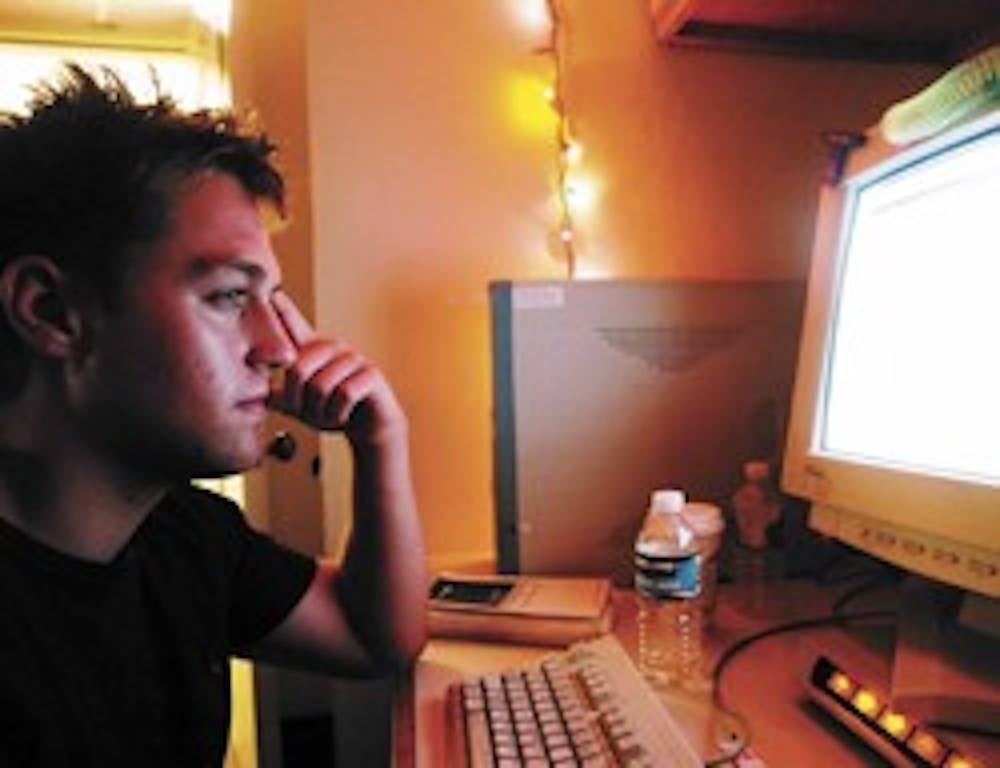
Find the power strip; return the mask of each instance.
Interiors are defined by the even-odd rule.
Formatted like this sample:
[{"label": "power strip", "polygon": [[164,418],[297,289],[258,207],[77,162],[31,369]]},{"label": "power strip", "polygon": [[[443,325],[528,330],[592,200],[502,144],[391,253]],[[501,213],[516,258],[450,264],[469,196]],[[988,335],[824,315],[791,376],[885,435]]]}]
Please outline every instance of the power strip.
[{"label": "power strip", "polygon": [[820,656],[813,665],[808,682],[809,693],[817,703],[893,765],[902,768],[986,768],[984,763],[950,745],[905,713],[894,710],[881,693],[857,680],[824,656]]}]

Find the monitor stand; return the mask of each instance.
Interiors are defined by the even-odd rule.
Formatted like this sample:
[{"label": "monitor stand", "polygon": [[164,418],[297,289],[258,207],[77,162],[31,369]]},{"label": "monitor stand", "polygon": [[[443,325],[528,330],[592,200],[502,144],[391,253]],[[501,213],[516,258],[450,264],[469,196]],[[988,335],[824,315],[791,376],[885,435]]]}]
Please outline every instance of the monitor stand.
[{"label": "monitor stand", "polygon": [[997,649],[1000,642],[1000,600],[970,593],[916,576],[909,576],[903,585],[891,685],[893,707],[929,725],[939,724],[1000,735],[1000,666],[997,662]]}]

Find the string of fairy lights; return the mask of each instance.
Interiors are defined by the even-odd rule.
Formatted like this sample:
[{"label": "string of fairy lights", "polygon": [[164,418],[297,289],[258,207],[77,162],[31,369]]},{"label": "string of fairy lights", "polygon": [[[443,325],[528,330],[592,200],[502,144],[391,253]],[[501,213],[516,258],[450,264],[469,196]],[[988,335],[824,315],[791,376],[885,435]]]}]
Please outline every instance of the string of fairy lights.
[{"label": "string of fairy lights", "polygon": [[574,133],[569,111],[566,90],[566,40],[567,26],[562,0],[518,0],[521,18],[525,24],[544,33],[544,40],[532,51],[547,62],[547,74],[542,93],[547,109],[554,118],[547,133],[554,146],[554,201],[555,213],[552,226],[551,248],[557,252],[552,255],[564,264],[568,278],[575,279],[579,272],[577,217],[591,208],[596,194],[594,183],[580,172],[579,168],[584,149]]},{"label": "string of fairy lights", "polygon": [[547,93],[548,99],[556,115],[555,139],[556,147],[556,190],[558,214],[558,238],[568,275],[572,280],[576,273],[576,238],[571,201],[573,192],[569,175],[570,165],[577,160],[582,152],[580,145],[573,139],[568,112],[566,108],[564,66],[563,56],[565,48],[564,43],[565,28],[558,0],[546,0],[549,22],[549,41],[537,52],[551,58],[553,79]]}]

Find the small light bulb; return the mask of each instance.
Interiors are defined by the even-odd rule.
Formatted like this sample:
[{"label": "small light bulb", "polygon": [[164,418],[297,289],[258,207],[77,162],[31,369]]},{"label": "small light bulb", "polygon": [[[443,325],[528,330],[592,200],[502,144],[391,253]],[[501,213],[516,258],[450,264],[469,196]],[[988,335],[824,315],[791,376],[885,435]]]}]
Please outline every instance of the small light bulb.
[{"label": "small light bulb", "polygon": [[564,179],[562,189],[568,207],[573,216],[586,216],[595,210],[598,199],[599,191],[598,186],[593,178],[583,174],[573,173]]},{"label": "small light bulb", "polygon": [[566,144],[564,151],[564,157],[567,163],[573,164],[577,163],[581,159],[583,152],[582,146],[577,141],[571,141]]},{"label": "small light bulb", "polygon": [[573,239],[573,233],[571,229],[567,227],[563,227],[560,232],[560,239],[565,243],[570,243]]},{"label": "small light bulb", "polygon": [[536,32],[545,32],[551,27],[552,21],[547,3],[543,0],[516,0],[515,12],[518,19],[523,26],[529,30]]}]

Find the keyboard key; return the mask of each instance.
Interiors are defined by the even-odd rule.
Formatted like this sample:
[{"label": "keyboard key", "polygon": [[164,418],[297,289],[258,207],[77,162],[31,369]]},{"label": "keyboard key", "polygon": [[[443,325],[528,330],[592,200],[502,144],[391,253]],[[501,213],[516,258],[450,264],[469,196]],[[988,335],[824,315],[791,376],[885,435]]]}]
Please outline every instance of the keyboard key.
[{"label": "keyboard key", "polygon": [[498,733],[494,731],[493,736],[493,741],[496,746],[504,746],[506,747],[515,745],[515,736],[511,733]]},{"label": "keyboard key", "polygon": [[544,735],[549,736],[547,735],[561,734],[565,735],[565,730],[560,722],[549,722],[541,724],[541,730]]},{"label": "keyboard key", "polygon": [[546,746],[550,749],[558,747],[564,747],[570,745],[570,741],[565,733],[554,733],[556,734],[546,735],[545,740]]},{"label": "keyboard key", "polygon": [[519,736],[524,735],[533,734],[537,736],[539,729],[538,725],[533,721],[524,721],[522,722],[518,722],[514,724],[514,728]]},{"label": "keyboard key", "polygon": [[571,749],[564,747],[560,747],[549,751],[550,759],[556,762],[563,760],[569,760],[573,758],[573,754]]},{"label": "keyboard key", "polygon": [[545,752],[543,748],[537,745],[530,745],[522,748],[522,756],[526,758],[532,758],[545,759]]},{"label": "keyboard key", "polygon": [[541,743],[541,738],[537,732],[526,732],[517,734],[517,741],[523,751],[526,747],[540,747]]}]

